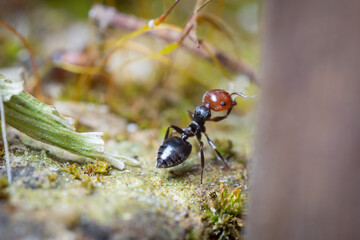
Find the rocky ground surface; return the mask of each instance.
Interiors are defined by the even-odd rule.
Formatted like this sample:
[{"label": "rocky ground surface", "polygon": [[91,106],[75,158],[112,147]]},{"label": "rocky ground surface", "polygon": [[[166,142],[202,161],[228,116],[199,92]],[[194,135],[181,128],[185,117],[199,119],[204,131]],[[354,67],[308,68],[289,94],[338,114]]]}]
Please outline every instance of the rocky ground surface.
[{"label": "rocky ground surface", "polygon": [[[200,164],[196,140],[191,141],[194,145],[192,154],[186,162],[176,167],[164,170],[155,168],[156,162],[156,153],[162,139],[158,130],[126,130],[126,123],[122,120],[119,128],[108,126],[112,130],[111,134],[105,134],[107,150],[136,158],[141,162],[141,167],[128,167],[122,172],[101,161],[87,162],[83,159],[63,152],[31,140],[13,129],[8,129],[8,134],[11,152],[13,183],[9,186],[6,182],[5,160],[0,160],[0,225],[1,239],[239,239],[244,222],[243,218],[246,213],[247,173],[245,165],[249,161],[251,149],[251,132],[246,124],[247,120],[241,125],[237,124],[240,118],[235,116],[230,124],[237,125],[237,130],[233,132],[232,128],[217,130],[215,125],[211,126],[209,132],[233,170],[225,169],[221,161],[217,160],[210,147],[206,144],[204,184],[200,185]],[[116,123],[111,115],[111,122]]]}]

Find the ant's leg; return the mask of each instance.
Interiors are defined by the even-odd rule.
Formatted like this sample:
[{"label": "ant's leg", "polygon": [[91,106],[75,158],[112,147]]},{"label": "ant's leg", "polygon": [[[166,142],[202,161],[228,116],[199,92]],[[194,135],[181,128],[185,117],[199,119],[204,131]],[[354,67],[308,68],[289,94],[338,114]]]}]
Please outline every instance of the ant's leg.
[{"label": "ant's leg", "polygon": [[235,104],[229,108],[227,112],[224,116],[220,116],[209,119],[209,121],[213,121],[216,122],[226,119],[231,112],[233,107]]},{"label": "ant's leg", "polygon": [[207,139],[209,144],[213,149],[216,153],[218,157],[222,160],[224,164],[227,168],[231,169],[227,164],[224,159],[222,155],[217,149],[216,145],[213,142],[208,136],[204,131],[204,133]]},{"label": "ant's leg", "polygon": [[169,136],[169,132],[170,128],[172,128],[177,132],[180,134],[184,133],[183,129],[181,129],[181,128],[174,125],[169,125],[169,127],[167,129],[164,140],[166,140]]},{"label": "ant's leg", "polygon": [[202,141],[201,140],[201,135],[198,135],[197,138],[199,142],[200,146],[201,163],[201,185],[203,181],[204,162],[204,158],[203,145],[204,145]]},{"label": "ant's leg", "polygon": [[193,117],[193,112],[189,110],[187,111],[189,116],[191,119],[191,120],[195,119]]}]

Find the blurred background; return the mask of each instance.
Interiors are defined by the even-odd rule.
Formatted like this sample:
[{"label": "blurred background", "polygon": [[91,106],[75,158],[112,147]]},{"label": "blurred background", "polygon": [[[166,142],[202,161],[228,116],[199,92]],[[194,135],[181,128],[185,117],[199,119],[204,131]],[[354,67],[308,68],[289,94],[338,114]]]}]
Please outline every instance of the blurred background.
[{"label": "blurred background", "polygon": [[[49,103],[55,100],[82,101],[108,105],[111,111],[125,118],[130,122],[136,122],[140,128],[157,127],[171,123],[181,125],[188,124],[187,110],[191,110],[201,103],[202,94],[211,89],[220,88],[230,91],[243,92],[254,96],[256,89],[248,75],[224,66],[220,67],[210,57],[206,60],[189,49],[179,48],[169,54],[158,57],[145,57],[159,51],[172,42],[150,34],[145,34],[132,38],[114,51],[100,70],[92,69],[78,70],[76,66],[93,66],[101,60],[106,49],[120,39],[135,31],[108,24],[106,18],[109,14],[100,16],[100,22],[88,16],[94,4],[101,4],[102,9],[111,6],[130,19],[135,16],[142,26],[142,19],[149,20],[160,16],[173,4],[173,0],[139,1],[76,1],[64,0],[33,1],[14,0],[0,2],[0,15],[3,20],[17,30],[22,36],[28,40],[36,55],[43,92]],[[201,10],[198,20],[197,32],[200,39],[228,57],[246,66],[254,72],[259,66],[259,14],[262,8],[257,0],[220,0],[211,2]],[[0,26],[0,70],[4,75],[17,76],[21,65],[26,69],[27,90],[35,94],[35,83],[31,83],[32,71],[29,53],[18,38],[7,29]],[[182,0],[164,22],[179,33],[184,27],[195,7],[195,0]],[[250,110],[253,104],[239,99],[240,106],[234,110],[239,114],[244,114]],[[172,35],[164,30],[165,35]]]},{"label": "blurred background", "polygon": [[[22,234],[26,236],[56,236],[60,239],[104,239],[118,233],[121,239],[217,239],[221,236],[228,239],[240,239],[243,229],[247,195],[247,161],[251,159],[253,147],[254,114],[252,110],[256,100],[246,100],[239,97],[230,117],[219,123],[208,123],[205,128],[234,171],[226,170],[210,146],[206,144],[204,184],[200,186],[200,176],[199,145],[195,138],[189,140],[193,145],[193,153],[185,163],[170,169],[156,169],[156,155],[169,123],[185,128],[190,122],[188,111],[202,104],[202,97],[206,91],[219,88],[252,96],[258,95],[259,42],[260,22],[262,7],[258,0],[212,0],[198,13],[197,21],[190,21],[196,4],[206,1],[181,0],[161,25],[150,31],[143,28],[151,19],[155,19],[165,13],[175,1],[171,0],[128,0],[116,1],[32,0],[0,0],[0,73],[12,79],[25,79],[25,89],[41,101],[54,106],[61,113],[75,119],[76,132],[104,132],[105,150],[111,153],[117,153],[136,158],[141,164],[140,168],[126,167],[125,172],[107,168],[105,174],[85,173],[90,166],[81,162],[70,166],[68,160],[75,161],[74,157],[65,158],[63,153],[57,153],[17,133],[9,138],[12,154],[16,155],[18,160],[13,162],[14,190],[7,196],[11,205],[0,205],[0,219],[4,219],[0,227],[9,239]],[[183,36],[187,36],[179,48],[177,44]],[[188,35],[189,24],[193,26]],[[131,234],[136,237],[123,237]],[[4,163],[0,168],[5,169]]]},{"label": "blurred background", "polygon": [[[191,166],[176,172],[154,170],[156,153],[168,125],[172,124],[184,127],[190,122],[187,111],[201,104],[201,98],[206,91],[219,88],[232,92],[242,92],[249,96],[258,95],[258,71],[261,54],[259,40],[262,34],[263,3],[255,0],[211,0],[199,13],[194,29],[201,41],[198,49],[195,33],[191,31],[180,48],[175,45],[186,31],[196,4],[205,1],[181,0],[161,25],[153,31],[138,32],[148,21],[164,14],[174,2],[173,0],[74,1],[66,0],[0,0],[0,18],[27,40],[20,41],[15,31],[0,25],[0,73],[14,79],[25,79],[25,89],[44,102],[54,105],[59,111],[76,119],[78,131],[104,131],[106,137],[114,137],[119,151],[139,158],[143,168],[120,172],[113,170],[110,181],[96,191],[113,190],[111,200],[93,202],[95,212],[101,212],[98,218],[110,221],[119,215],[128,220],[117,199],[126,199],[131,203],[149,203],[145,208],[170,215],[175,224],[171,226],[171,230],[185,219],[186,227],[181,226],[191,240],[193,225],[214,232],[209,239],[219,239],[225,231],[229,214],[214,218],[213,204],[204,204],[205,196],[224,196],[224,192],[232,192],[240,199],[239,189],[247,190],[247,160],[252,159],[254,119],[253,107],[255,102],[237,98],[238,105],[226,121],[207,124],[207,130],[225,156],[236,156],[230,162],[236,171],[222,171],[218,163],[207,158],[213,152],[208,147],[205,153],[207,159],[205,193],[199,190],[198,178],[200,166],[197,156],[185,163]],[[266,80],[261,82],[262,96],[259,106],[256,152],[253,162],[252,182],[248,239],[357,239],[360,195],[358,190],[359,172],[359,83],[358,25],[360,4],[356,1],[289,1],[267,0],[265,47],[262,74]],[[229,239],[239,239],[244,225],[242,217],[247,214],[246,193],[239,212],[232,214],[239,238],[230,231]],[[31,196],[20,193],[17,208],[27,205]],[[57,208],[54,202],[62,204],[56,195],[47,205]],[[86,216],[90,212],[81,205],[79,216]],[[145,152],[135,147],[153,142]],[[141,229],[152,230],[157,219],[149,218],[150,227]],[[110,217],[103,213],[103,206],[109,206]],[[142,212],[134,221],[145,219]],[[69,176],[57,171],[67,182]],[[49,194],[40,197],[48,200]],[[180,209],[173,213],[171,207]],[[69,205],[65,198],[63,205]]]}]

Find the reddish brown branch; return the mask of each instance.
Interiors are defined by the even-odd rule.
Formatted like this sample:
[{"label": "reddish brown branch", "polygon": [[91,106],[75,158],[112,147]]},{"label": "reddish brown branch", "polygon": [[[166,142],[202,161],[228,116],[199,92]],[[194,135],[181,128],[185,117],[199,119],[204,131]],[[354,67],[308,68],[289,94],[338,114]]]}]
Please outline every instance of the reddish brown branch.
[{"label": "reddish brown branch", "polygon": [[[138,18],[134,16],[115,11],[114,8],[102,5],[97,4],[93,6],[90,12],[90,18],[97,24],[101,26],[105,26],[130,31],[134,31],[138,29],[143,27],[148,21],[144,19]],[[229,56],[213,47],[207,43],[206,46],[217,58],[220,63],[233,73],[246,75],[252,81],[258,84],[257,77],[255,70],[251,67],[245,63]],[[152,35],[168,42],[177,42],[182,37],[182,33],[179,31],[169,29],[163,30],[159,29],[151,32]],[[196,46],[193,41],[189,40],[185,40],[182,44],[183,47],[193,54],[205,59],[209,61],[212,61],[211,57],[207,54],[205,50]]]},{"label": "reddish brown branch", "polygon": [[180,0],[176,0],[173,4],[167,11],[167,12],[163,14],[163,15],[158,18],[158,21],[161,22],[165,21],[165,20],[167,17],[178,3],[180,2]]}]

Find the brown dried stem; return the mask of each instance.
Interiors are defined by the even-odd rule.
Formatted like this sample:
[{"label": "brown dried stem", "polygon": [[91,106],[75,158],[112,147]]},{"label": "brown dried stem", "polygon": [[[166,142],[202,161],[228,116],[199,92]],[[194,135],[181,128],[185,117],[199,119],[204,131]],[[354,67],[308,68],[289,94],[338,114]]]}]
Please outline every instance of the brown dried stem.
[{"label": "brown dried stem", "polygon": [[198,47],[199,49],[200,45],[199,40],[197,34],[197,20],[199,11],[208,4],[211,0],[208,0],[203,3],[201,2],[204,0],[197,0],[195,6],[193,14],[191,16],[187,22],[184,28],[184,33],[182,37],[181,36],[182,41],[187,35],[194,43],[195,41],[196,47]]},{"label": "brown dried stem", "polygon": [[172,6],[167,10],[167,12],[162,15],[158,18],[156,20],[160,23],[162,23],[164,21],[174,8],[180,1],[181,0],[176,0]]}]

